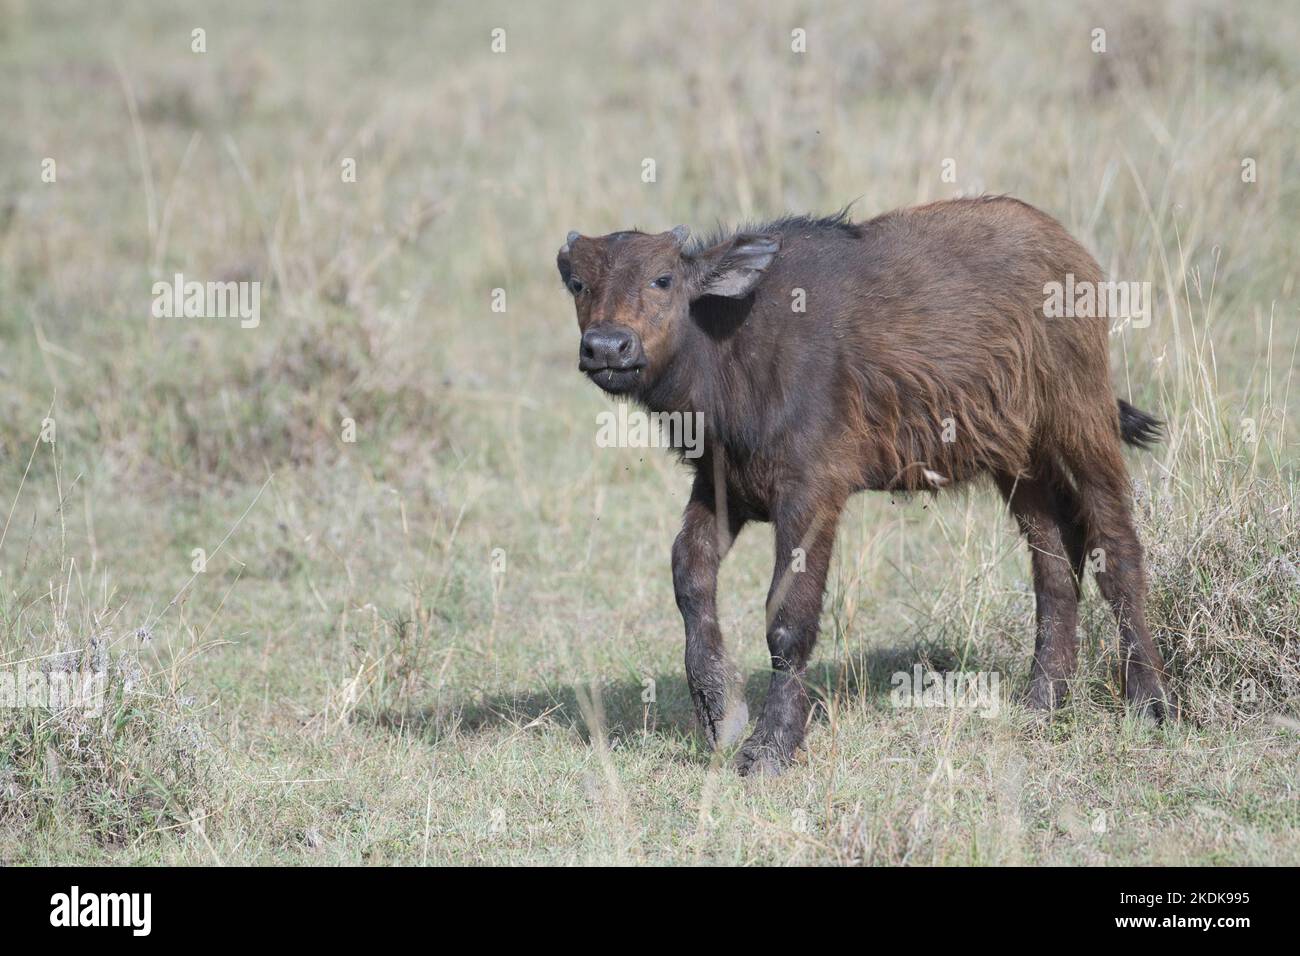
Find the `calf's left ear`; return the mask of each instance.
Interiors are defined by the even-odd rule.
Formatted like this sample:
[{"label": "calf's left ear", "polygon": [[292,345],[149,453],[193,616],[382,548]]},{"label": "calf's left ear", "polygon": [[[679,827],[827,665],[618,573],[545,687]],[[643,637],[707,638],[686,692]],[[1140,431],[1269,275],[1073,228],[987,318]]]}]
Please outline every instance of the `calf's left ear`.
[{"label": "calf's left ear", "polygon": [[691,287],[692,298],[712,295],[733,298],[744,298],[752,292],[779,251],[781,243],[779,235],[740,234],[693,256],[689,260],[693,268]]}]

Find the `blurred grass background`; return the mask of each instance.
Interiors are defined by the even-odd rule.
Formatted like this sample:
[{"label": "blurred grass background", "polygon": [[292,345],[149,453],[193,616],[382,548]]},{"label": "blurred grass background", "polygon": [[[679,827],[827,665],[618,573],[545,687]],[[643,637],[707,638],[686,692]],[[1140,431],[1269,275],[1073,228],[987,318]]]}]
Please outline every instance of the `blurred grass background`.
[{"label": "blurred grass background", "polygon": [[[0,712],[0,859],[12,862],[446,862],[1297,863],[1296,693],[1300,686],[1300,553],[1296,485],[1299,17],[1289,4],[850,3],[608,5],[541,3],[48,4],[0,0],[0,661],[6,666],[105,639],[118,660],[112,720],[94,728],[39,713]],[[1091,585],[1084,670],[1073,706],[1045,730],[1011,706],[1000,718],[889,708],[889,675],[915,663],[1000,671],[1012,692],[1026,677],[1033,631],[1026,553],[994,497],[982,489],[938,498],[861,497],[844,521],[814,675],[824,699],[805,765],[756,788],[712,763],[692,737],[668,558],[689,481],[657,450],[594,449],[595,416],[608,402],[573,370],[577,328],[552,263],[567,230],[662,229],[854,206],[858,218],[901,205],[978,192],[1011,193],[1057,216],[1117,279],[1154,283],[1153,323],[1113,335],[1116,391],[1169,421],[1167,444],[1132,461],[1153,579],[1153,621],[1194,720],[1155,732],[1126,721],[1110,671],[1115,635]],[[722,574],[723,630],[752,679],[751,710],[765,684],[762,603],[770,567],[770,530],[744,534]],[[153,318],[151,285],[179,271],[188,279],[261,281],[261,322]],[[205,573],[191,574],[193,548],[211,556]],[[207,53],[191,52],[192,29],[205,29]],[[791,52],[791,30],[806,30],[806,53]],[[57,182],[41,182],[44,158],[57,161]],[[58,441],[37,440],[47,414]]]}]

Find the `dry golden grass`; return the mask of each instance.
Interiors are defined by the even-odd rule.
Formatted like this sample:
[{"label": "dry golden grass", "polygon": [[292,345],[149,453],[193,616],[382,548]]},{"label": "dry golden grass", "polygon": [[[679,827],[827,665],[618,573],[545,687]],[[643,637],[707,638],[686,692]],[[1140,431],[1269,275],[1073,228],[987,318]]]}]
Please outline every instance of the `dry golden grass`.
[{"label": "dry golden grass", "polygon": [[[460,5],[311,3],[288,15],[253,4],[107,6],[0,2],[0,560],[0,664],[108,643],[115,662],[111,718],[88,731],[66,715],[0,709],[0,861],[38,862],[1271,863],[1300,863],[1296,702],[1300,665],[1300,524],[1297,520],[1297,95],[1300,18],[1288,4],[854,4]],[[814,673],[822,700],[805,762],[774,782],[747,783],[710,759],[692,735],[667,558],[688,480],[662,452],[594,448],[595,416],[606,401],[572,370],[576,331],[552,261],[566,231],[711,224],[857,203],[855,214],[985,190],[1011,193],[1056,215],[1117,278],[1154,283],[1153,323],[1113,336],[1117,392],[1169,420],[1167,444],[1132,461],[1152,570],[1153,622],[1194,720],[1155,731],[1125,717],[1110,675],[1115,635],[1095,593],[1085,616],[1085,662],[1071,707],[1044,728],[1012,704],[996,717],[889,706],[890,675],[917,662],[1002,673],[1008,693],[1023,686],[1033,636],[1026,554],[992,494],[857,501],[843,524]],[[722,578],[723,630],[761,694],[770,531],[742,536]],[[150,285],[179,271],[190,278],[262,281],[262,324],[152,317]],[[58,424],[55,444],[37,440],[47,414]],[[791,30],[807,30],[807,54],[791,53]],[[207,30],[207,53],[190,52],[194,27]],[[1107,30],[1107,53],[1089,50],[1094,27]],[[57,183],[40,181],[43,158],[57,160]],[[357,160],[357,182],[340,181],[343,158]],[[208,551],[207,571],[192,573],[192,549]],[[492,289],[506,289],[507,311],[491,311]]]}]

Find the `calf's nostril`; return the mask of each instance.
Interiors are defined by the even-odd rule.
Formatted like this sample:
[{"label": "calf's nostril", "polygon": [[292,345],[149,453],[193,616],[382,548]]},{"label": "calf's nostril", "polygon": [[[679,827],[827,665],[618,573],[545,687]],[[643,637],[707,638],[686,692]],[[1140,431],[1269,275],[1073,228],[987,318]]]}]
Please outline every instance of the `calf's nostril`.
[{"label": "calf's nostril", "polygon": [[639,353],[639,342],[635,335],[615,329],[589,332],[582,337],[580,344],[580,361],[591,368],[611,365],[619,367],[627,367]]}]

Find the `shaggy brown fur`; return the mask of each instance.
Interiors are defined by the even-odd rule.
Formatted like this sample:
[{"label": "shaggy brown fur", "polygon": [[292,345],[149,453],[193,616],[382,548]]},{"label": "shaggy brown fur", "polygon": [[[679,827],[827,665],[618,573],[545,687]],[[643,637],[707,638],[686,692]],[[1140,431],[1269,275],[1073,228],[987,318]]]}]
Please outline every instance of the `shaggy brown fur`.
[{"label": "shaggy brown fur", "polygon": [[[1157,437],[1158,422],[1114,397],[1108,369],[1108,319],[1044,316],[1045,285],[1073,275],[1075,286],[1102,280],[1099,265],[1053,218],[1017,200],[996,197],[938,202],[854,224],[843,214],[825,219],[789,218],[688,246],[684,227],[657,236],[630,230],[594,239],[571,233],[556,263],[573,295],[581,329],[580,366],[602,389],[630,396],[653,411],[700,412],[705,424],[705,448],[673,556],[674,585],[685,623],[687,675],[702,728],[713,746],[727,744],[748,718],[717,624],[715,601],[717,567],[734,538],[751,519],[776,523],[776,565],[768,600],[768,641],[774,673],[762,715],[738,757],[741,770],[779,771],[802,741],[809,705],[802,679],[816,636],[836,526],[847,497],[860,490],[935,490],[988,474],[1003,493],[1031,548],[1038,628],[1029,703],[1046,709],[1060,702],[1076,665],[1078,585],[1089,566],[1114,611],[1123,643],[1127,697],[1159,720],[1170,708],[1163,663],[1145,625],[1142,554],[1130,514],[1130,490],[1120,439],[1143,445]],[[804,571],[791,572],[792,555],[804,555]]]}]

